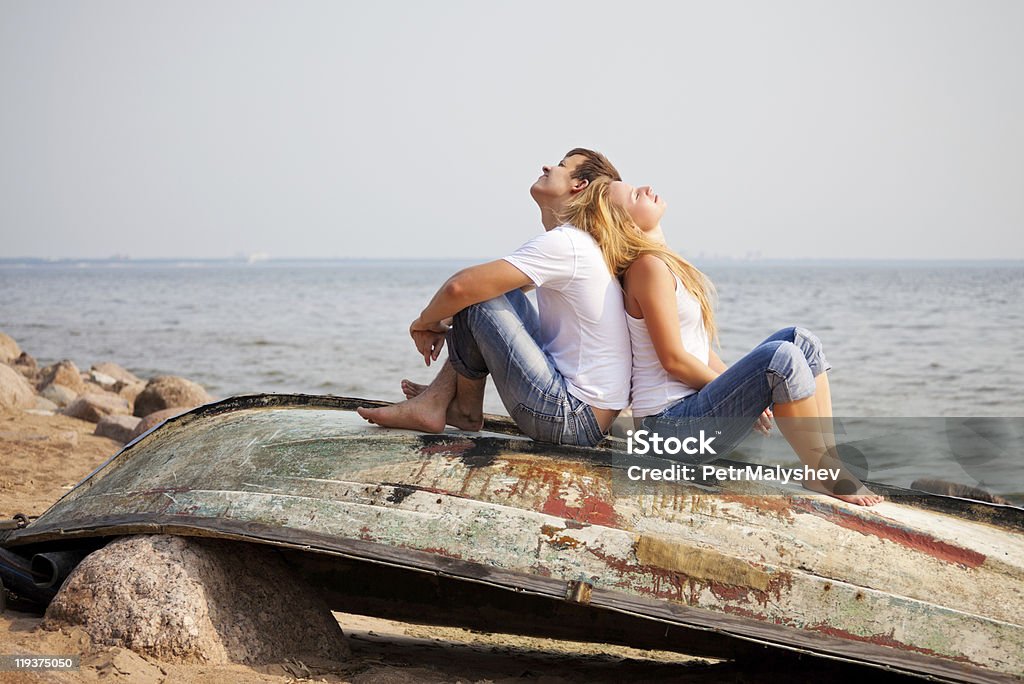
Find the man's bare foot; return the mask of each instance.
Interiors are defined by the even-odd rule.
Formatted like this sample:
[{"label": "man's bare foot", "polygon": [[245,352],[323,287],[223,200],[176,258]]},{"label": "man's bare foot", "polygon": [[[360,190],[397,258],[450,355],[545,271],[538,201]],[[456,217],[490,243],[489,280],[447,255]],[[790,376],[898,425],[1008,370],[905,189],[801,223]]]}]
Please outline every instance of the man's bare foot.
[{"label": "man's bare foot", "polygon": [[416,383],[404,378],[401,382],[401,388],[406,399],[411,399],[417,396],[427,389],[427,385]]},{"label": "man's bare foot", "polygon": [[371,423],[390,428],[412,429],[432,433],[440,433],[444,431],[446,418],[444,407],[420,398],[415,398],[403,402],[380,408],[366,408],[360,407],[356,409],[358,414]]},{"label": "man's bare foot", "polygon": [[[449,404],[446,414],[446,424],[461,430],[477,432],[483,428],[483,416],[479,411],[469,412],[462,410],[457,404],[457,398]],[[419,384],[404,378],[401,382],[402,390],[407,399],[412,399],[420,395],[427,389],[428,385]]]},{"label": "man's bare foot", "polygon": [[[468,412],[461,409],[457,404],[457,398],[449,404],[446,413],[446,424],[461,430],[477,432],[483,428],[483,417],[481,412]],[[412,399],[418,396],[426,390],[428,386],[413,382],[404,378],[401,382],[402,390],[407,399]]]},{"label": "man's bare foot", "polygon": [[457,404],[457,398],[449,404],[445,419],[447,424],[462,430],[474,432],[482,430],[483,425],[483,417],[481,412],[467,412],[461,409]]}]

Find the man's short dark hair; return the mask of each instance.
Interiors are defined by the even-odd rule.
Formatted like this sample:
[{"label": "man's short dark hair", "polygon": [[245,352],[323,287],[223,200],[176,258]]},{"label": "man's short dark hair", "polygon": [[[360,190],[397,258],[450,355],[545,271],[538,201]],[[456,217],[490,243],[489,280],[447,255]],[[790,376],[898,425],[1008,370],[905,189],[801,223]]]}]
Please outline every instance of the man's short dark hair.
[{"label": "man's short dark hair", "polygon": [[571,174],[573,178],[591,182],[600,177],[605,176],[617,181],[621,181],[621,177],[618,171],[604,155],[598,152],[584,148],[574,148],[564,155],[566,159],[573,156],[582,156],[586,159],[576,167]]}]

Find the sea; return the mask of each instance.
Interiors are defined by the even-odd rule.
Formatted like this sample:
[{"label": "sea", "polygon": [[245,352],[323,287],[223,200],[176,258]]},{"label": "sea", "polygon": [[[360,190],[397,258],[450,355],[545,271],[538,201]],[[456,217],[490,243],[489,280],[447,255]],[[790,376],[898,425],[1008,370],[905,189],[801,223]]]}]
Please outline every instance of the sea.
[{"label": "sea", "polygon": [[[402,377],[427,383],[434,373],[416,352],[406,329],[445,278],[470,262],[343,260],[109,260],[57,261],[0,259],[0,328],[43,365],[67,358],[83,369],[110,360],[145,378],[163,374],[181,375],[201,384],[215,397],[262,392],[329,394],[398,401]],[[779,328],[798,324],[818,334],[833,368],[829,378],[840,432],[868,456],[865,468],[870,479],[905,486],[918,477],[948,479],[1024,500],[1024,270],[1023,262],[822,261],[776,262],[754,260],[698,263],[717,286],[720,356],[728,365]],[[507,413],[491,387],[484,410]]]}]

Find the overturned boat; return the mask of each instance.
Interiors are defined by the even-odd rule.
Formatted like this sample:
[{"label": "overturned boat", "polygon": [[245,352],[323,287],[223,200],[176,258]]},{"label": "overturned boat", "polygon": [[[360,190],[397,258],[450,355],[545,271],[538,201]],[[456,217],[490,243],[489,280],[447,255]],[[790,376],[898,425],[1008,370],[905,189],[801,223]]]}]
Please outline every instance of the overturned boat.
[{"label": "overturned boat", "polygon": [[224,538],[277,546],[302,580],[320,589],[335,610],[479,629],[626,644],[721,658],[756,657],[768,647],[857,663],[941,681],[1012,682],[1024,671],[1024,509],[929,495],[872,484],[891,499],[873,508],[861,508],[794,487],[781,488],[753,482],[673,481],[638,486],[623,475],[627,465],[617,450],[552,447],[522,438],[508,420],[490,419],[485,432],[432,435],[368,426],[353,410],[381,402],[300,395],[253,395],[213,403],[176,417],[129,444],[36,520],[0,534],[0,560],[6,580],[54,582],[63,565],[116,536],[157,533]]}]

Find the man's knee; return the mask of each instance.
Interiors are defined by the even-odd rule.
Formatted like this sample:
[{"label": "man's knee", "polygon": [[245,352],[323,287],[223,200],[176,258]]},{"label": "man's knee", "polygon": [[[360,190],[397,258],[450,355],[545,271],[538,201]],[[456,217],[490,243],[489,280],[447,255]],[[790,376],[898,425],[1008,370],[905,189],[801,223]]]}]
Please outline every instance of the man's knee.
[{"label": "man's knee", "polygon": [[505,294],[500,296],[474,304],[467,306],[457,313],[453,318],[453,322],[462,321],[471,322],[477,320],[483,315],[490,313],[513,310],[511,304]]}]

